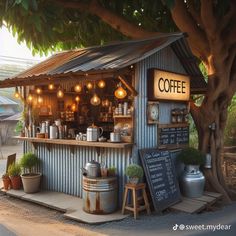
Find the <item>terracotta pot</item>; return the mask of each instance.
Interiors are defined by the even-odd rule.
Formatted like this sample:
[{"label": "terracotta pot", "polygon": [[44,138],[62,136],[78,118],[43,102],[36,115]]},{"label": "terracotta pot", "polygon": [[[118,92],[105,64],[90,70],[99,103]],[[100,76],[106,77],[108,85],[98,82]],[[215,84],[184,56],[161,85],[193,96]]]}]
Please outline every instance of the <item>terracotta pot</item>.
[{"label": "terracotta pot", "polygon": [[4,177],[6,178],[2,178],[4,187],[4,190],[9,190],[9,189],[11,186],[11,181],[9,177]]},{"label": "terracotta pot", "polygon": [[21,188],[21,177],[19,176],[10,176],[11,181],[12,185],[12,188],[15,190],[17,190]]}]

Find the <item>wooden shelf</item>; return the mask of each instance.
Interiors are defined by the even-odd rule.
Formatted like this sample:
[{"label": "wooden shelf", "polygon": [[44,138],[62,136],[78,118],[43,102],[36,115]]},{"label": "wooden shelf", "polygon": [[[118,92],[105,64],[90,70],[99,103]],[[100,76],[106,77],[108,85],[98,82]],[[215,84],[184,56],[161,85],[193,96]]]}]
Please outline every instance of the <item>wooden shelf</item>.
[{"label": "wooden shelf", "polygon": [[132,116],[130,115],[114,115],[113,118],[130,118],[131,120]]},{"label": "wooden shelf", "polygon": [[171,123],[169,124],[160,124],[159,123],[158,128],[171,128],[174,127],[172,128],[181,127],[188,127],[189,125],[189,123]]},{"label": "wooden shelf", "polygon": [[36,138],[32,138],[24,137],[14,136],[15,139],[28,141],[33,143],[37,143],[54,144],[64,145],[75,146],[83,146],[92,147],[111,148],[127,148],[132,147],[133,144],[131,143],[119,143],[101,142],[94,142],[82,141],[63,139],[52,139]]}]

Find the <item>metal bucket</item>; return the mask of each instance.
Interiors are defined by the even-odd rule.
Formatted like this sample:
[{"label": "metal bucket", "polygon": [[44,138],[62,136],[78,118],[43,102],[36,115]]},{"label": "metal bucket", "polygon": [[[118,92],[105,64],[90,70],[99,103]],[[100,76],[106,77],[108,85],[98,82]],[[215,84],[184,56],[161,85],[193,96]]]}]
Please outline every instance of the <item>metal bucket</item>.
[{"label": "metal bucket", "polygon": [[115,177],[108,177],[90,178],[83,176],[83,210],[88,213],[95,214],[108,214],[114,212],[117,208],[117,197],[118,193],[117,188],[118,190],[117,178]]}]

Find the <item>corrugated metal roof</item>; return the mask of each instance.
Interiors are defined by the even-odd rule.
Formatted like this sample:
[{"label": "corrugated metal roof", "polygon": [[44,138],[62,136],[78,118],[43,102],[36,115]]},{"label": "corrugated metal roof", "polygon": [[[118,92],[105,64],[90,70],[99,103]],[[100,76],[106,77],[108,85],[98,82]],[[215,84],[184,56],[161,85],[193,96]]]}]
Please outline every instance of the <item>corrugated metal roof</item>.
[{"label": "corrugated metal roof", "polygon": [[[16,82],[20,82],[19,78],[26,78],[39,76],[39,78],[74,73],[80,74],[98,71],[99,72],[110,70],[116,70],[124,68],[130,65],[134,64],[168,46],[171,45],[176,54],[181,60],[186,71],[189,75],[195,78],[192,84],[192,88],[201,88],[206,86],[205,82],[196,62],[190,63],[183,63],[183,59],[187,59],[193,56],[182,33],[172,33],[170,34],[162,34],[151,38],[139,40],[124,41],[102,46],[91,47],[83,49],[67,51],[56,54],[44,61],[20,74],[13,78]],[[2,85],[0,81],[0,88]]]},{"label": "corrugated metal roof", "polygon": [[21,119],[22,118],[22,114],[21,113],[17,113],[13,115],[2,120],[5,121],[17,121]]},{"label": "corrugated metal roof", "polygon": [[0,96],[0,105],[16,105],[18,104],[14,101],[4,96]]}]

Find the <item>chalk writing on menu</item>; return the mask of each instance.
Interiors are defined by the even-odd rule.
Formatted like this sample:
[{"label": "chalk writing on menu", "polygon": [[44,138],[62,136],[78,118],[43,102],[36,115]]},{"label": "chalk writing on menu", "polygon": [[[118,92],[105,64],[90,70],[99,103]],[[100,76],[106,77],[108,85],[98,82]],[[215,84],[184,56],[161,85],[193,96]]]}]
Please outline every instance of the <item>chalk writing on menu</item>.
[{"label": "chalk writing on menu", "polygon": [[176,177],[174,164],[170,156],[170,151],[160,151],[156,149],[145,149],[140,151],[140,156],[151,195],[154,207],[156,211],[161,211],[167,208],[180,200],[180,195],[179,186]]},{"label": "chalk writing on menu", "polygon": [[170,128],[163,128],[159,129],[159,144],[161,145],[178,144],[188,144],[189,142],[189,127],[172,127]]}]

